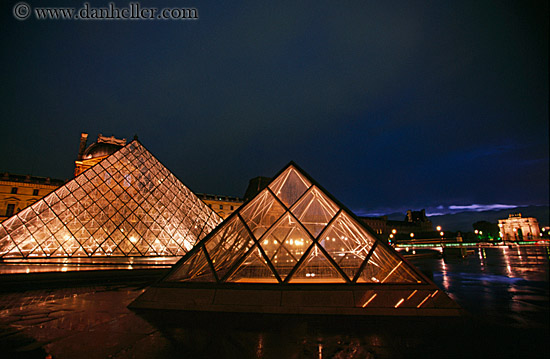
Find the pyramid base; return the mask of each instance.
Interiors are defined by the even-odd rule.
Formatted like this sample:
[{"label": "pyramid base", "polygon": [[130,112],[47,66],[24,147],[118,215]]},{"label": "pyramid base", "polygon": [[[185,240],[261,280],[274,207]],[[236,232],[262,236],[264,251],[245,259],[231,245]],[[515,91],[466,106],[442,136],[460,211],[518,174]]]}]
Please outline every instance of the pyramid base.
[{"label": "pyramid base", "polygon": [[221,286],[203,285],[156,285],[149,288],[128,306],[132,309],[146,309],[246,313],[323,315],[396,316],[460,316],[464,311],[442,291],[430,285],[425,286],[409,285],[390,286],[382,285],[291,285],[287,286],[247,284]]}]

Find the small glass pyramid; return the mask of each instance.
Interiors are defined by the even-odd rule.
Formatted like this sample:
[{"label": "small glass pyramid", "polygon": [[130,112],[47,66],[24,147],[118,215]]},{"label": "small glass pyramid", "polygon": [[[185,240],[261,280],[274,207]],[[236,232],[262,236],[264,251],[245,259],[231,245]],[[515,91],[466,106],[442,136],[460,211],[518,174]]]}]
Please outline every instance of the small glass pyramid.
[{"label": "small glass pyramid", "polygon": [[221,222],[221,218],[197,197],[136,140],[125,146],[39,201],[0,224],[0,258],[83,257],[108,256],[182,256]]},{"label": "small glass pyramid", "polygon": [[268,186],[213,231],[175,265],[172,271],[164,280],[170,282],[258,283],[397,283],[410,284],[423,283],[423,277],[387,244],[381,241],[346,209],[330,196],[294,163],[290,163]]}]

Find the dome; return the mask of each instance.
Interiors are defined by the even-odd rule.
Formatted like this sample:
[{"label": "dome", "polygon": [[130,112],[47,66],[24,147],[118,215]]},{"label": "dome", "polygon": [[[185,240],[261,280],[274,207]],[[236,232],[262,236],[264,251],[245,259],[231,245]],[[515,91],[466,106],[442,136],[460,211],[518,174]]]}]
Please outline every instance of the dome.
[{"label": "dome", "polygon": [[110,155],[118,150],[124,146],[111,143],[101,142],[91,144],[85,151],[84,150],[83,159],[89,159],[106,156]]}]

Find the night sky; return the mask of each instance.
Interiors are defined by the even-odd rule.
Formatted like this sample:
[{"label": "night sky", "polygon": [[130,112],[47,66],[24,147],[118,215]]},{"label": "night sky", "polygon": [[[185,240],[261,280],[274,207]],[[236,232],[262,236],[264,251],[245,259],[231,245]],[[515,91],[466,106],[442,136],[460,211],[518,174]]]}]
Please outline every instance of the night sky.
[{"label": "night sky", "polygon": [[[392,2],[370,1],[263,1],[183,1],[141,1],[141,6],[198,8],[198,21],[60,21],[16,20],[11,12],[15,1],[3,3],[0,24],[1,51],[0,112],[0,171],[68,179],[72,176],[81,132],[87,132],[94,141],[98,134],[130,139],[137,133],[141,142],[188,187],[197,192],[242,196],[251,177],[271,176],[293,159],[333,195],[358,214],[379,214],[427,207],[429,213],[443,213],[457,206],[467,209],[495,205],[547,205],[549,196],[548,1],[428,1]],[[82,2],[28,0],[30,6],[82,6]],[[108,1],[91,1],[92,6],[106,6]],[[128,6],[129,1],[114,1],[118,7]]]}]

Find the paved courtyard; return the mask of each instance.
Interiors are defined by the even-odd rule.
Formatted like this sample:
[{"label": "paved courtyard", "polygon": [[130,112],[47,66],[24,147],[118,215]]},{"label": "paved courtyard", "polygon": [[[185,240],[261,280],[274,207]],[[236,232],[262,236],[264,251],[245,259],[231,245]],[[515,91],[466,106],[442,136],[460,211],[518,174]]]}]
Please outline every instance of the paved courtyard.
[{"label": "paved courtyard", "polygon": [[427,358],[486,358],[545,357],[546,351],[539,350],[546,344],[548,329],[538,327],[520,328],[470,317],[453,320],[437,318],[382,318],[370,317],[363,320],[343,318],[245,315],[234,314],[144,311],[137,313],[127,309],[127,305],[144,290],[144,284],[139,283],[78,286],[67,288],[50,288],[0,293],[0,358],[47,358],[49,354],[53,359],[78,358],[254,358],[260,359],[281,358],[301,359],[402,358],[418,357]]},{"label": "paved courtyard", "polygon": [[[121,285],[112,287],[97,286],[65,289],[30,291],[19,293],[0,294],[0,347],[3,353],[9,353],[8,357],[45,358],[48,353],[54,358],[106,358],[133,357],[132,350],[139,350],[139,357],[147,357],[147,348],[156,347],[155,343],[162,340],[151,325],[126,308],[129,302],[142,292],[140,288]],[[148,353],[156,356],[161,353]]]}]

